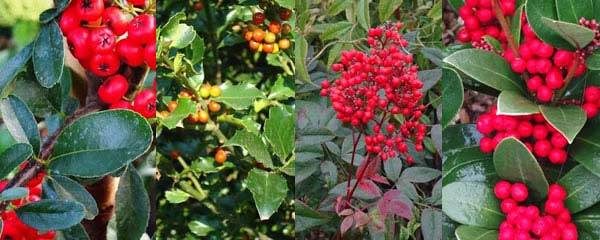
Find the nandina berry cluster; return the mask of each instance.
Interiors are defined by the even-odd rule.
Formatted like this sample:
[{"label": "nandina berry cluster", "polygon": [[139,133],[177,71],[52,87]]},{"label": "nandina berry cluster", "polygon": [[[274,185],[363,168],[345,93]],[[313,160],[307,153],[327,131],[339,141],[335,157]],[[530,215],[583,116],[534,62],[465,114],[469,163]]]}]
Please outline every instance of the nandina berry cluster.
[{"label": "nandina berry cluster", "polygon": [[[277,10],[278,14],[269,14],[269,19],[265,13],[261,11],[253,13],[252,23],[247,23],[247,25],[242,31],[244,38],[248,43],[249,47],[252,51],[268,53],[277,53],[281,50],[289,49],[291,43],[289,39],[289,36],[291,32],[291,25],[283,21],[288,21],[291,17],[292,11],[289,9],[277,6],[265,6],[265,8]],[[268,20],[268,24],[264,21]]]},{"label": "nandina berry cluster", "polygon": [[566,162],[567,158],[566,148],[568,144],[566,138],[547,122],[541,114],[537,114],[522,116],[516,116],[498,115],[496,109],[492,108],[489,112],[481,115],[476,122],[476,129],[485,136],[480,141],[480,150],[485,153],[493,152],[499,142],[508,137],[514,137],[522,141],[533,154],[539,158],[547,158],[551,163],[558,164],[562,164]]},{"label": "nandina berry cluster", "polygon": [[[73,0],[60,17],[59,25],[68,42],[71,53],[78,59],[82,66],[97,76],[106,78],[98,90],[98,95],[101,101],[108,105],[112,109],[116,108],[131,109],[148,118],[154,117],[155,111],[156,91],[152,89],[146,89],[136,92],[133,101],[126,100],[125,97],[130,90],[129,81],[118,73],[125,65],[129,67],[143,67],[147,66],[156,70],[156,26],[155,17],[151,14],[140,14],[130,9],[122,9],[111,1],[97,0]],[[128,2],[137,7],[144,7],[146,3],[142,0],[129,0]]]},{"label": "nandina berry cluster", "polygon": [[592,85],[585,88],[584,93],[584,102],[582,106],[583,109],[586,113],[587,118],[591,118],[595,117],[598,113],[600,106],[600,88],[596,86]]},{"label": "nandina berry cluster", "polygon": [[501,211],[506,214],[506,218],[499,227],[498,240],[517,240],[537,239],[574,240],[578,239],[578,235],[576,225],[572,223],[571,215],[568,209],[564,206],[564,202],[567,196],[566,190],[561,186],[557,184],[553,184],[549,187],[547,199],[544,206],[544,213],[536,205],[519,205],[527,200],[529,192],[526,185],[522,183],[511,183],[503,180],[497,183],[494,188],[494,194],[501,202]]},{"label": "nandina berry cluster", "polygon": [[549,102],[554,98],[555,91],[565,87],[565,78],[575,63],[575,58],[580,57],[582,60],[573,73],[575,78],[585,73],[586,68],[582,58],[577,53],[558,49],[540,40],[533,31],[523,15],[523,23],[522,30],[524,37],[523,43],[519,46],[517,55],[509,49],[506,49],[503,56],[509,63],[513,71],[520,74],[528,73],[530,77],[526,83],[528,90],[534,94],[539,102]]},{"label": "nandina berry cluster", "polygon": [[[353,50],[342,53],[340,62],[332,65],[332,71],[341,73],[338,79],[332,82],[326,81],[322,82],[321,96],[328,96],[337,114],[337,118],[344,123],[349,124],[365,133],[366,152],[379,156],[383,160],[396,156],[398,152],[406,156],[407,162],[412,163],[414,159],[407,154],[408,150],[406,139],[412,138],[418,151],[423,149],[422,143],[427,128],[419,120],[424,109],[420,102],[423,95],[420,90],[423,85],[417,77],[417,66],[413,64],[413,57],[404,50],[408,43],[399,32],[403,24],[399,23],[370,29],[368,33],[368,43],[371,49],[367,52]],[[399,114],[403,115],[405,121],[401,123],[396,123],[386,118]],[[365,131],[368,126],[373,126],[369,131]]]},{"label": "nandina berry cluster", "polygon": [[[11,201],[12,209],[4,211],[0,216],[2,223],[0,239],[12,239],[43,240],[50,240],[55,239],[56,231],[50,231],[42,233],[22,222],[18,217],[13,208],[18,208],[27,203],[36,202],[41,200],[42,187],[42,183],[45,173],[41,173],[27,183],[25,187],[29,189],[29,195],[24,198]],[[9,180],[0,181],[0,192],[5,190]],[[25,164],[20,167],[23,168]]]},{"label": "nandina berry cluster", "polygon": [[[459,14],[464,22],[464,26],[457,34],[457,40],[465,43],[467,42],[471,42],[475,45],[481,44],[482,38],[486,35],[497,39],[502,43],[506,43],[506,34],[501,30],[500,25],[496,19],[494,10],[492,7],[492,0],[466,0],[464,5],[459,9]],[[504,16],[512,16],[515,12],[515,6],[516,0],[499,0],[499,6]]]}]

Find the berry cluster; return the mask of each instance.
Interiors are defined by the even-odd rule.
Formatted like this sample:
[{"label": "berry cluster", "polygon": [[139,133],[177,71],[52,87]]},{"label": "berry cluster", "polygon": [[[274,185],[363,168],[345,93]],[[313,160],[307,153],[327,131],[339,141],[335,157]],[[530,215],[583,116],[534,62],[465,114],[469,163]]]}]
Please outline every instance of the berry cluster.
[{"label": "berry cluster", "polygon": [[[332,71],[341,73],[338,79],[332,82],[326,81],[322,82],[321,96],[328,96],[331,102],[339,120],[363,131],[367,126],[372,126],[371,131],[365,131],[365,140],[367,152],[378,156],[383,160],[396,156],[397,152],[405,155],[408,163],[413,163],[413,158],[407,154],[408,148],[405,140],[413,137],[416,150],[421,151],[426,128],[419,120],[424,109],[420,102],[423,95],[420,90],[423,85],[417,77],[417,66],[413,64],[413,57],[404,50],[408,43],[399,32],[403,24],[399,23],[370,29],[368,33],[368,43],[371,49],[367,52],[353,50],[342,53],[340,63],[332,65]],[[401,123],[396,123],[385,117],[400,114],[406,119]]]},{"label": "berry cluster", "polygon": [[536,205],[518,205],[528,199],[528,190],[525,184],[521,183],[516,183],[512,184],[507,181],[499,181],[494,188],[494,193],[497,198],[501,200],[501,211],[506,215],[506,219],[500,224],[498,240],[512,240],[517,239],[521,240],[534,239],[577,240],[578,236],[576,225],[572,223],[571,215],[568,209],[564,206],[564,202],[567,196],[566,190],[561,186],[557,184],[551,185],[548,190],[548,198],[545,204],[543,214]]},{"label": "berry cluster", "polygon": [[253,13],[252,22],[247,24],[247,25],[242,31],[243,37],[248,42],[249,47],[252,51],[268,53],[277,53],[281,50],[289,49],[291,45],[289,38],[291,31],[291,24],[284,22],[289,20],[292,14],[291,10],[286,8],[275,6],[267,6],[266,9],[277,9],[278,14],[269,14],[268,25],[266,22],[266,15],[262,12]]},{"label": "berry cluster", "polygon": [[[464,42],[468,42],[479,43],[485,35],[498,39],[502,43],[506,43],[506,35],[501,31],[500,24],[497,22],[494,11],[492,8],[492,0],[466,0],[464,5],[459,10],[459,14],[464,22],[464,26],[457,34],[457,40]],[[515,12],[515,6],[516,0],[500,0],[499,5],[504,16],[513,16]]]},{"label": "berry cluster", "polygon": [[[523,23],[522,30],[524,37],[524,41],[519,47],[517,56],[507,48],[502,56],[509,62],[513,71],[520,74],[528,73],[531,76],[526,83],[528,90],[534,94],[539,102],[550,102],[554,96],[554,91],[561,89],[565,86],[565,78],[573,65],[576,57],[582,57],[573,52],[557,49],[550,45],[541,41],[535,34],[523,15]],[[575,77],[582,75],[587,70],[584,63],[577,65],[574,74]]]},{"label": "berry cluster", "polygon": [[[55,239],[56,231],[50,231],[43,233],[38,232],[37,230],[27,225],[20,220],[13,209],[2,212],[0,216],[3,223],[3,225],[0,230],[1,234],[0,239],[31,240],[50,240]],[[29,188],[29,195],[25,198],[11,201],[11,205],[15,208],[18,208],[25,204],[40,201],[42,192],[42,183],[45,173],[41,173],[27,183],[24,187]],[[5,190],[9,180],[0,181],[0,192]],[[25,165],[21,165],[21,169],[25,167]]]},{"label": "berry cluster", "polygon": [[537,114],[524,116],[514,116],[498,115],[496,109],[492,108],[489,112],[481,115],[478,119],[476,125],[477,130],[485,136],[480,141],[480,150],[485,153],[493,152],[499,142],[508,137],[514,137],[524,142],[528,149],[538,158],[547,158],[551,163],[558,164],[562,164],[566,162],[567,158],[566,148],[568,143],[564,136],[548,123],[541,114]]},{"label": "berry cluster", "polygon": [[[132,9],[123,9],[111,1],[97,0],[73,0],[61,15],[59,25],[68,42],[71,53],[78,59],[82,66],[97,76],[106,78],[98,90],[99,99],[112,109],[116,108],[131,109],[148,118],[154,117],[155,111],[156,91],[152,89],[145,89],[135,92],[135,97],[132,102],[124,99],[128,92],[134,88],[129,86],[129,81],[118,72],[124,64],[130,67],[143,67],[147,66],[156,70],[156,38],[155,34],[156,26],[155,17],[151,14],[139,14],[135,11],[127,12]],[[142,7],[146,5],[145,0],[128,0],[129,3],[137,7]]]},{"label": "berry cluster", "polygon": [[587,118],[592,118],[594,117],[598,114],[600,106],[600,88],[592,85],[585,88],[584,93],[584,102],[582,106],[583,110],[586,112]]}]

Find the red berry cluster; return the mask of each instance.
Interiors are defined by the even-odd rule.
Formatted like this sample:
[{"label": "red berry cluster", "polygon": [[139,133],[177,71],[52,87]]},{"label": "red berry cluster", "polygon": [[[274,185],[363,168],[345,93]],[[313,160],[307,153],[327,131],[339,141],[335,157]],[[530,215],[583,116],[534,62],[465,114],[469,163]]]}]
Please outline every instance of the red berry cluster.
[{"label": "red berry cluster", "polygon": [[592,118],[596,116],[598,114],[600,106],[600,88],[592,85],[593,86],[588,86],[584,91],[584,102],[582,106],[583,110],[586,112],[587,118]]},{"label": "red berry cluster", "polygon": [[[576,57],[581,57],[574,52],[557,49],[549,44],[543,42],[537,37],[523,16],[523,23],[522,30],[524,37],[524,41],[519,47],[517,57],[510,49],[506,49],[503,56],[509,63],[513,71],[520,74],[529,73],[531,76],[526,83],[528,90],[534,94],[539,102],[550,102],[554,96],[554,91],[563,88],[565,84],[565,78],[573,65]],[[575,77],[582,75],[586,70],[585,63],[580,63],[574,73]]]},{"label": "red berry cluster", "polygon": [[576,225],[572,223],[571,215],[568,209],[564,206],[564,202],[567,196],[566,190],[561,186],[557,184],[551,185],[548,190],[548,198],[545,205],[543,214],[536,205],[518,205],[528,199],[528,190],[525,184],[521,183],[516,183],[512,184],[507,181],[499,181],[494,188],[494,193],[497,198],[501,200],[501,211],[506,215],[506,219],[500,224],[498,240],[531,240],[535,239],[550,240],[574,240],[578,239],[578,235]]},{"label": "red berry cluster", "polygon": [[[396,156],[397,152],[406,155],[407,162],[412,163],[414,159],[407,154],[408,148],[405,139],[413,138],[416,150],[421,151],[426,128],[419,120],[424,109],[420,102],[423,95],[420,91],[423,85],[417,77],[417,66],[413,64],[413,57],[404,50],[408,43],[399,32],[403,24],[399,23],[370,29],[368,33],[368,43],[371,49],[367,52],[353,50],[342,53],[340,63],[332,65],[332,71],[342,73],[332,84],[327,81],[322,82],[321,96],[328,96],[331,102],[339,120],[362,130],[368,126],[372,126],[371,131],[365,135],[366,150],[370,154],[375,154],[384,160]],[[402,114],[405,120],[402,124],[386,121],[386,116],[396,115]]]},{"label": "red berry cluster", "polygon": [[[129,82],[119,71],[124,64],[130,67],[142,67],[147,66],[156,70],[156,26],[155,17],[151,14],[139,14],[122,9],[111,1],[97,0],[73,0],[61,15],[59,23],[63,33],[67,38],[71,52],[87,70],[100,77],[106,78],[98,90],[99,99],[111,108],[118,108],[132,109],[147,118],[155,117],[156,90],[147,89],[137,92],[132,104],[124,99],[130,89]],[[128,2],[137,7],[144,7],[146,4],[144,0],[129,0]]]},{"label": "red berry cluster", "polygon": [[[252,22],[247,24],[247,26],[243,28],[242,33],[245,39],[248,43],[251,50],[256,52],[277,53],[281,50],[286,50],[290,48],[291,44],[289,38],[292,30],[290,24],[286,22],[289,21],[292,15],[292,11],[289,9],[277,6],[265,6],[266,11],[277,11],[279,14],[269,14],[269,19],[262,11],[253,13]],[[268,24],[264,21],[268,19]]]},{"label": "red berry cluster", "polygon": [[479,117],[476,123],[477,130],[485,136],[480,141],[480,150],[485,153],[493,152],[499,142],[508,137],[514,137],[524,142],[528,149],[538,158],[547,158],[551,163],[558,164],[566,163],[567,157],[566,147],[568,143],[564,136],[548,123],[541,114],[537,114],[524,116],[516,116],[498,115],[496,109],[492,108],[489,112],[484,114]]},{"label": "red berry cluster", "polygon": [[[3,224],[1,231],[0,239],[31,240],[50,240],[55,239],[56,231],[49,231],[44,233],[40,233],[35,229],[23,223],[18,217],[13,209],[2,212],[1,217]],[[41,200],[42,187],[42,183],[45,173],[41,173],[27,183],[25,187],[29,189],[29,195],[25,198],[11,201],[12,206],[18,208],[27,203],[36,202]],[[5,190],[9,180],[0,181],[0,192]],[[20,167],[23,168],[24,164]]]},{"label": "red berry cluster", "polygon": [[[464,26],[457,34],[457,40],[464,42],[468,42],[479,43],[483,36],[490,36],[497,39],[502,43],[506,43],[506,35],[501,30],[500,25],[496,19],[494,11],[492,8],[492,0],[466,0],[464,5],[459,10],[459,14],[464,22]],[[515,12],[515,4],[516,0],[500,0],[499,4],[504,16],[512,16]]]}]

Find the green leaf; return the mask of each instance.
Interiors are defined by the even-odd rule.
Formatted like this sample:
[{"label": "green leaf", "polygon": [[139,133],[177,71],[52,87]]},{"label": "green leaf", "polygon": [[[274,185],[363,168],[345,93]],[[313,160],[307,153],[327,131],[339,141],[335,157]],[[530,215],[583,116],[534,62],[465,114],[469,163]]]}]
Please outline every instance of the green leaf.
[{"label": "green leaf", "polygon": [[0,153],[0,160],[3,164],[0,164],[0,179],[4,179],[15,169],[22,163],[30,157],[31,157],[33,153],[32,148],[29,144],[23,143],[18,143],[11,146],[4,151]]},{"label": "green leaf", "polygon": [[408,182],[417,183],[424,183],[429,182],[433,180],[441,175],[440,171],[436,169],[425,167],[411,167],[406,169],[402,172],[401,179]]},{"label": "green leaf", "polygon": [[464,96],[464,90],[460,76],[454,69],[447,68],[443,68],[442,76],[443,80],[441,81],[442,87],[442,91],[441,95],[444,96],[442,101],[443,101],[442,109],[441,124],[444,127],[448,126],[452,121],[458,113],[463,104]]},{"label": "green leaf", "polygon": [[33,61],[34,71],[38,81],[44,87],[49,88],[55,85],[61,78],[64,68],[64,54],[63,37],[60,29],[56,21],[53,21],[42,27],[39,34],[34,44],[33,55]]},{"label": "green leaf", "polygon": [[147,121],[140,115],[128,110],[109,110],[86,115],[65,128],[59,136],[54,147],[53,157],[48,167],[59,174],[82,177],[99,177],[115,171],[125,166],[140,156],[148,150],[152,141],[152,131]]},{"label": "green leaf", "polygon": [[264,135],[273,147],[274,152],[280,159],[285,160],[293,151],[295,145],[294,142],[294,125],[295,127],[294,115],[282,107],[271,107],[269,110],[269,118],[265,122],[264,131]]},{"label": "green leaf", "polygon": [[421,217],[421,231],[423,236],[423,240],[438,240],[442,239],[442,211],[431,208],[427,208],[422,211]]},{"label": "green leaf", "polygon": [[502,53],[504,50],[501,44],[496,38],[489,36],[488,37],[487,35],[483,37],[483,39],[488,45],[492,47],[494,51]]},{"label": "green leaf", "polygon": [[172,129],[178,126],[182,126],[181,121],[197,111],[196,101],[195,103],[191,98],[178,98],[177,101],[177,106],[175,110],[169,114],[169,116],[165,118],[160,120],[163,125],[169,129]]},{"label": "green leaf", "polygon": [[17,97],[11,95],[7,98],[0,101],[0,112],[2,115],[3,120],[12,136],[18,143],[27,143],[31,145],[34,153],[36,154],[39,152],[41,143],[40,136],[36,121],[34,116],[25,103]]},{"label": "green leaf", "polygon": [[29,189],[28,188],[20,187],[13,187],[3,190],[0,194],[0,202],[3,201],[9,201],[23,198],[27,197],[29,193]]},{"label": "green leaf", "polygon": [[579,235],[579,239],[585,240],[589,240],[600,239],[600,204],[598,204],[593,207],[572,216],[572,218],[577,227]]},{"label": "green leaf", "polygon": [[300,201],[295,201],[294,205],[296,214],[295,229],[298,233],[299,232],[306,230],[316,226],[322,225],[326,223],[330,220],[329,216],[325,215],[318,211],[312,209],[304,203]]},{"label": "green leaf", "polygon": [[294,9],[295,5],[295,1],[293,0],[275,0],[275,2],[276,2],[282,7],[289,9]]},{"label": "green leaf", "polygon": [[258,98],[265,98],[264,93],[251,84],[246,84],[232,85],[228,83],[221,85],[222,93],[221,95],[213,100],[224,103],[228,106],[236,110],[243,110],[252,105],[253,101]]},{"label": "green leaf", "polygon": [[325,41],[339,38],[340,37],[345,33],[351,29],[353,24],[349,22],[345,21],[341,21],[336,23],[330,24],[326,27],[321,37],[321,40]]},{"label": "green leaf", "polygon": [[564,204],[569,210],[573,214],[577,213],[590,207],[599,202],[600,202],[600,188],[598,187],[600,184],[600,176],[595,175],[584,167],[582,166],[577,166],[571,170],[557,182],[564,187],[568,194]]},{"label": "green leaf", "polygon": [[351,5],[353,1],[349,0],[334,0],[331,4],[327,9],[327,14],[330,16],[335,16],[339,14],[340,12],[344,11],[347,7]]},{"label": "green leaf", "polygon": [[400,158],[396,157],[388,159],[387,160],[383,162],[384,172],[385,170],[386,177],[395,182],[399,177],[402,169],[402,162]]},{"label": "green leaf", "polygon": [[271,100],[285,100],[287,99],[295,96],[295,93],[293,89],[286,86],[285,87],[285,82],[284,78],[281,77],[277,79],[275,83],[272,87],[270,93],[267,98]]},{"label": "green leaf", "polygon": [[512,71],[505,59],[494,53],[477,49],[469,49],[459,51],[445,58],[444,61],[472,78],[488,86],[500,91],[511,90],[520,92],[524,92],[522,84],[522,81],[518,75]]},{"label": "green leaf", "polygon": [[193,65],[198,63],[203,59],[205,50],[205,46],[204,41],[201,37],[197,36],[193,39],[192,46],[193,46],[191,55],[193,55],[190,58]]},{"label": "green leaf", "polygon": [[33,44],[29,44],[8,61],[2,64],[0,68],[0,97],[4,97],[6,93],[6,88],[10,85],[17,75],[20,72],[31,57],[33,50]]},{"label": "green leaf", "polygon": [[557,8],[556,7],[558,19],[564,22],[574,23],[577,24],[581,18],[592,19],[593,17],[593,6],[594,0],[556,0]]},{"label": "green leaf", "polygon": [[296,72],[295,77],[296,77],[296,81],[300,82],[304,82],[306,83],[311,81],[306,65],[306,60],[308,49],[308,44],[306,39],[301,34],[297,34],[295,40],[295,45],[294,52],[295,62],[294,60]]},{"label": "green leaf", "polygon": [[600,70],[600,53],[596,52],[595,53],[588,57],[587,58],[585,61],[587,68],[591,70]]},{"label": "green leaf", "polygon": [[149,211],[150,207],[149,200],[143,181],[134,166],[130,164],[123,175],[121,176],[116,194],[116,211],[117,235],[119,239],[140,239],[145,232],[149,218]]},{"label": "green leaf", "polygon": [[597,176],[600,176],[600,128],[594,125],[592,125],[582,130],[573,143],[569,148],[569,154],[574,160],[578,162],[589,170]]},{"label": "green leaf", "polygon": [[522,25],[522,14],[524,10],[525,6],[526,5],[521,5],[515,12],[514,16],[512,17],[511,26],[511,31],[513,35],[513,38],[515,42],[515,45],[519,46],[521,41]]},{"label": "green leaf", "polygon": [[495,169],[499,177],[506,180],[514,182],[521,182],[528,186],[530,190],[530,195],[539,200],[543,199],[547,194],[548,187],[549,185],[539,164],[533,155],[522,142],[512,137],[500,141],[493,155]]},{"label": "green leaf", "polygon": [[500,223],[504,220],[505,216],[499,209],[499,200],[495,198],[493,190],[484,183],[472,182],[454,182],[443,187],[443,196],[442,203],[444,213],[453,220],[462,224],[470,225],[490,229],[497,229]]},{"label": "green leaf", "polygon": [[532,28],[536,34],[541,40],[554,46],[563,49],[572,50],[576,49],[566,40],[562,37],[555,31],[551,28],[545,24],[542,18],[558,19],[556,8],[556,1],[538,0],[529,0],[526,2],[525,9],[528,23]]},{"label": "green leaf", "polygon": [[265,167],[272,168],[274,167],[271,157],[270,153],[269,153],[265,144],[259,136],[250,132],[243,130],[238,130],[233,137],[228,140],[223,146],[238,146],[244,148],[252,156],[259,162],[265,165]]},{"label": "green leaf", "polygon": [[403,3],[403,0],[381,0],[378,5],[378,9],[379,17],[380,22],[384,22],[388,20],[392,15],[397,8]]},{"label": "green leaf", "polygon": [[448,157],[466,148],[474,147],[479,145],[479,142],[482,137],[481,133],[477,131],[475,124],[460,124],[456,125],[451,125],[444,129],[442,135],[443,135],[442,142],[443,156]]},{"label": "green leaf", "polygon": [[571,106],[565,105],[556,107],[550,106],[544,106],[540,106],[540,110],[546,120],[555,128],[566,138],[569,143],[572,143],[577,135],[584,126],[587,119],[586,114],[580,106]]},{"label": "green leaf", "polygon": [[576,48],[583,48],[589,44],[593,40],[594,36],[594,32],[590,29],[586,27],[579,25],[571,23],[554,20],[550,19],[551,18],[542,17],[542,23],[559,34],[562,38],[568,42],[572,46]]},{"label": "green leaf", "polygon": [[163,39],[163,41],[170,42],[169,48],[174,48],[181,49],[186,47],[192,43],[197,36],[196,32],[193,27],[186,24],[180,23],[179,22],[186,19],[179,16],[173,16],[177,18],[170,18],[175,21],[170,23],[170,24],[165,26],[161,32],[161,36]]},{"label": "green leaf", "polygon": [[15,210],[20,220],[24,223],[38,230],[43,232],[51,230],[60,230],[69,228],[81,222],[84,216],[84,207],[79,203],[73,201],[57,200],[43,200],[27,204],[20,207]]},{"label": "green leaf", "polygon": [[252,194],[261,220],[266,220],[270,218],[273,213],[275,213],[287,195],[288,189],[286,179],[276,173],[270,173],[259,169],[253,168],[249,173],[245,181],[245,183]]},{"label": "green leaf", "polygon": [[494,183],[499,180],[493,165],[492,154],[483,154],[480,150],[478,146],[458,150],[449,156],[445,156],[446,158],[443,164],[443,171],[442,181],[444,186],[454,182],[475,182]]},{"label": "green leaf", "polygon": [[493,230],[477,227],[463,225],[463,226],[458,227],[455,232],[456,238],[459,240],[470,240],[474,239],[481,240],[494,240],[498,239],[498,232],[497,230]]},{"label": "green leaf", "polygon": [[174,189],[176,190],[169,190],[165,191],[165,197],[169,203],[176,204],[184,202],[188,200],[190,196],[189,194],[179,189]]},{"label": "green leaf", "polygon": [[367,30],[370,28],[369,1],[370,0],[359,0],[358,2],[358,6],[357,10],[358,14],[358,22],[361,27],[365,30]]},{"label": "green leaf", "polygon": [[91,220],[95,218],[98,214],[98,209],[97,204],[94,198],[87,191],[83,186],[67,177],[59,175],[53,175],[49,178],[48,183],[60,198],[64,200],[70,200],[75,201],[80,203],[84,206],[85,210],[85,219]]},{"label": "green leaf", "polygon": [[59,240],[88,240],[90,239],[82,224],[78,224],[66,229],[57,232],[57,236],[56,239]]},{"label": "green leaf", "polygon": [[198,236],[199,236],[203,237],[208,235],[210,232],[214,231],[214,228],[204,223],[197,220],[194,220],[187,225],[191,232]]},{"label": "green leaf", "polygon": [[540,112],[539,106],[520,93],[512,91],[502,91],[498,97],[497,109],[499,115],[506,115],[515,116],[535,114]]}]

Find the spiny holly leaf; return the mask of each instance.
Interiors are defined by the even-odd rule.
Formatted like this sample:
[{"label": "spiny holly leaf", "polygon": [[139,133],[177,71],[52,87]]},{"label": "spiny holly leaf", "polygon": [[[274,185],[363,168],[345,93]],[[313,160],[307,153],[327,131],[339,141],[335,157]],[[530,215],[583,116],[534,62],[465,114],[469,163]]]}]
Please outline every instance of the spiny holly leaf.
[{"label": "spiny holly leaf", "polygon": [[495,197],[492,189],[484,183],[472,182],[454,182],[443,187],[443,197],[442,204],[444,213],[453,220],[463,224],[481,227],[491,229],[497,229],[500,224],[505,218],[504,214],[500,211],[499,201]]},{"label": "spiny holly leaf", "polygon": [[67,177],[59,175],[52,175],[48,180],[49,185],[56,193],[60,199],[66,200],[70,200],[75,201],[80,203],[84,206],[85,210],[85,218],[89,220],[93,219],[98,213],[98,209],[97,204],[95,200],[91,195],[83,186]]},{"label": "spiny holly leaf", "polygon": [[264,134],[267,139],[271,144],[276,155],[284,162],[292,152],[295,146],[294,141],[294,127],[295,123],[294,119],[294,115],[286,109],[282,107],[271,107],[269,110],[269,118],[265,122],[265,127]]},{"label": "spiny holly leaf", "polygon": [[247,108],[252,105],[253,101],[258,98],[265,98],[264,93],[251,84],[230,85],[232,84],[228,83],[221,85],[222,90],[222,94],[218,97],[213,100],[224,103],[228,106],[236,110],[243,110]]},{"label": "spiny holly leaf", "polygon": [[53,157],[48,168],[58,173],[64,175],[84,177],[98,177],[116,171],[145,153],[150,146],[152,139],[152,131],[147,121],[138,114],[128,110],[110,110],[90,114],[79,119],[64,129],[58,138],[54,147]]},{"label": "spiny holly leaf", "polygon": [[142,179],[133,165],[130,164],[120,179],[118,189],[116,195],[116,213],[117,233],[118,239],[140,239],[145,232],[149,218],[149,207],[150,209],[149,199]]},{"label": "spiny holly leaf", "polygon": [[44,26],[43,25],[38,36],[34,44],[33,55],[33,61],[34,71],[38,81],[44,87],[49,88],[55,85],[60,79],[63,73],[64,61],[64,54],[63,37],[60,29],[56,21],[52,21]]},{"label": "spiny holly leaf", "polygon": [[283,177],[276,173],[272,173],[262,170],[254,168],[249,173],[245,181],[253,197],[261,220],[268,220],[272,214],[275,213],[286,196],[288,191],[287,182]]},{"label": "spiny holly leaf", "polygon": [[62,200],[42,200],[40,201],[31,203],[21,206],[15,210],[19,218],[24,223],[43,232],[51,230],[59,230],[66,229],[81,222],[85,214],[83,205],[77,202]]},{"label": "spiny holly leaf", "polygon": [[37,154],[40,149],[40,136],[36,121],[34,116],[25,103],[15,96],[10,96],[4,100],[0,100],[0,112],[5,123],[9,131],[15,140],[20,143],[27,143],[31,145],[34,153]]},{"label": "spiny holly leaf", "polygon": [[13,145],[4,151],[0,153],[0,160],[3,164],[0,164],[0,179],[4,179],[9,174],[18,166],[30,157],[31,157],[33,153],[31,145],[24,143],[18,143]]},{"label": "spiny holly leaf", "polygon": [[264,166],[269,168],[273,168],[274,166],[272,162],[271,156],[267,149],[267,147],[259,136],[244,130],[238,130],[233,137],[228,140],[223,146],[238,146],[243,148],[260,163],[264,164]]}]

